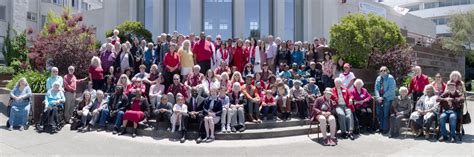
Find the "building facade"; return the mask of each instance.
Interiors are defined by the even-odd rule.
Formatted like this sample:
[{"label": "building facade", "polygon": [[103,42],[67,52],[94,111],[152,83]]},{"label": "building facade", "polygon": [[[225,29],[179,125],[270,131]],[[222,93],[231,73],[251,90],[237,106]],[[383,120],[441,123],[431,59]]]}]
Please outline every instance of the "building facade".
[{"label": "building facade", "polygon": [[403,29],[412,32],[429,36],[434,36],[436,32],[434,23],[427,19],[423,19],[410,14],[402,15],[389,6],[370,0],[353,0],[344,2],[340,0],[222,0],[138,0],[134,1],[124,0],[103,0],[103,8],[84,12],[86,23],[97,27],[97,38],[105,42],[104,32],[127,20],[143,22],[145,26],[155,37],[162,33],[170,33],[176,31],[186,34],[204,31],[213,36],[220,35],[225,39],[230,38],[262,37],[270,34],[280,37],[285,40],[303,40],[312,41],[313,37],[324,37],[328,39],[330,27],[338,22],[341,17],[350,13],[376,13],[396,23]]},{"label": "building facade", "polygon": [[397,6],[409,9],[409,14],[411,14],[425,19],[429,19],[433,21],[436,25],[436,36],[450,36],[449,29],[447,25],[449,17],[454,14],[462,12],[466,12],[474,9],[474,0],[383,0],[382,3],[391,6]]}]

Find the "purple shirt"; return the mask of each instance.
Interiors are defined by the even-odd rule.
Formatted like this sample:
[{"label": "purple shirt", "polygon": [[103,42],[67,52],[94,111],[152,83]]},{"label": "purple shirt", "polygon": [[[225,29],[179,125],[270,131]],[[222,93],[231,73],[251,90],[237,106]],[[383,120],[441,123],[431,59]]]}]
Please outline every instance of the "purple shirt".
[{"label": "purple shirt", "polygon": [[275,42],[271,42],[273,43],[270,43],[267,50],[267,54],[266,58],[269,59],[274,58],[276,56],[277,50],[277,44]]},{"label": "purple shirt", "polygon": [[107,71],[108,73],[109,68],[114,64],[115,58],[116,58],[115,53],[114,53],[110,51],[106,51],[102,53],[100,57],[102,65],[102,69],[103,67],[104,71]]}]

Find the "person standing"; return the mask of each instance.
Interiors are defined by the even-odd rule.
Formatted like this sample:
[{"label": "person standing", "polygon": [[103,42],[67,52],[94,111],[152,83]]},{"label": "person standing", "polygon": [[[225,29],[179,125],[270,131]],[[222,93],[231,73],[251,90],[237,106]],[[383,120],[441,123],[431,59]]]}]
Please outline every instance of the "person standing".
[{"label": "person standing", "polygon": [[195,44],[192,50],[192,51],[194,54],[195,61],[199,66],[200,64],[201,69],[200,73],[204,73],[209,69],[211,68],[212,48],[213,50],[212,43],[206,40],[206,34],[203,32],[201,32],[200,36],[200,40],[196,43]]},{"label": "person standing", "polygon": [[413,102],[417,102],[418,100],[423,94],[424,87],[429,84],[428,76],[422,74],[422,70],[420,66],[416,66],[413,70],[415,74],[415,76],[413,76],[411,82],[409,86],[409,95],[411,92],[412,96]]},{"label": "person standing", "polygon": [[266,53],[266,61],[268,65],[270,70],[274,73],[275,73],[275,64],[274,60],[277,54],[277,51],[278,47],[276,43],[275,44],[274,39],[272,35],[269,35],[267,38],[268,47]]},{"label": "person standing", "polygon": [[76,98],[76,93],[77,83],[79,83],[84,81],[88,78],[79,79],[78,80],[74,74],[75,70],[74,66],[69,66],[68,69],[68,75],[67,73],[64,77],[64,81],[65,99],[66,99],[65,106],[65,110],[64,115],[67,122],[69,122],[69,121],[72,116],[74,110]]},{"label": "person standing", "polygon": [[375,85],[375,96],[377,103],[376,108],[377,118],[379,122],[380,126],[378,131],[386,135],[389,131],[389,116],[392,102],[395,97],[396,84],[395,80],[393,76],[389,74],[389,70],[386,66],[382,66],[380,69],[380,75],[377,77]]},{"label": "person standing", "polygon": [[243,46],[243,41],[239,39],[237,42],[237,45],[235,49],[234,48],[233,61],[233,66],[235,66],[237,67],[237,71],[242,72],[243,72],[245,64],[248,62],[248,56],[250,55],[246,55],[245,51],[246,52],[244,47]]},{"label": "person standing", "polygon": [[90,64],[88,72],[89,72],[89,78],[93,85],[93,89],[98,90],[98,89],[102,89],[104,84],[104,70],[102,65],[101,64],[101,60],[97,57],[93,57],[91,60],[91,64]]},{"label": "person standing", "polygon": [[179,57],[180,55],[181,65],[181,75],[183,78],[187,78],[188,74],[192,72],[193,66],[194,68],[193,54],[191,50],[191,44],[189,40],[185,40],[182,44],[182,46],[178,51]]}]

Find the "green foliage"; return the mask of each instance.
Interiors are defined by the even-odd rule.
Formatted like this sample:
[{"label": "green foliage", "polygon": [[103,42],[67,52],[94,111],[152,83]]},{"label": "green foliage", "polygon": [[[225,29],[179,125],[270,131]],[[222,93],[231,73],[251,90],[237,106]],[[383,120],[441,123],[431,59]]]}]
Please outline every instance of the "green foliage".
[{"label": "green foliage", "polygon": [[15,69],[14,71],[13,67],[5,66],[0,66],[0,74],[14,74],[15,73]]},{"label": "green foliage", "polygon": [[21,73],[17,73],[13,78],[7,85],[6,87],[11,90],[11,88],[12,90],[18,81],[20,79],[24,77],[27,79],[27,83],[28,82],[33,93],[46,93],[46,81],[49,75],[49,73],[43,73],[36,71],[29,70]]},{"label": "green foliage", "polygon": [[25,33],[21,33],[11,39],[11,33],[12,31],[15,35],[16,34],[16,30],[10,28],[12,27],[8,24],[7,30],[6,37],[4,41],[4,45],[2,53],[3,53],[6,63],[9,67],[10,64],[16,60],[22,62],[26,62],[28,58],[27,56],[28,52],[27,46],[26,45],[27,41],[27,37]]},{"label": "green foliage", "polygon": [[[125,22],[117,26],[115,29],[119,30],[119,34],[118,36],[121,40],[122,43],[128,41],[133,44],[133,37],[136,37],[140,39],[144,39],[148,42],[153,42],[151,32],[145,28],[143,24],[141,22],[131,21],[125,21]],[[113,34],[113,29],[109,30],[108,29],[105,33],[106,37],[111,37]]]},{"label": "green foliage", "polygon": [[466,52],[466,50],[472,50],[474,47],[473,48],[474,36],[474,10],[466,12],[460,13],[454,15],[449,18],[448,23],[449,28],[452,35],[453,36],[449,37],[442,38],[442,41],[443,47],[452,50],[456,52]]},{"label": "green foliage", "polygon": [[474,51],[472,50],[468,52],[466,52],[465,57],[466,61],[466,65],[469,67],[474,67]]},{"label": "green foliage", "polygon": [[341,22],[331,27],[330,32],[330,47],[336,49],[346,61],[350,63],[357,68],[363,68],[367,66],[369,56],[377,52],[383,53],[399,45],[404,45],[406,41],[399,28],[395,23],[375,14],[370,14],[366,15],[357,13],[358,14],[349,14],[341,18]]}]

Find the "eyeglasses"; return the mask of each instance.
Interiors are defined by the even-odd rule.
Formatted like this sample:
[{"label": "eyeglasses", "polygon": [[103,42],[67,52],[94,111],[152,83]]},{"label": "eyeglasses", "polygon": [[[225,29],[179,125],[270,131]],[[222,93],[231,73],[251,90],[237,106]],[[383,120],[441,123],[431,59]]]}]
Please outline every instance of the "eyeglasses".
[{"label": "eyeglasses", "polygon": [[380,70],[380,72],[387,72],[387,70]]},{"label": "eyeglasses", "polygon": [[173,80],[180,80],[178,78],[174,78]]}]

